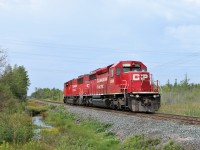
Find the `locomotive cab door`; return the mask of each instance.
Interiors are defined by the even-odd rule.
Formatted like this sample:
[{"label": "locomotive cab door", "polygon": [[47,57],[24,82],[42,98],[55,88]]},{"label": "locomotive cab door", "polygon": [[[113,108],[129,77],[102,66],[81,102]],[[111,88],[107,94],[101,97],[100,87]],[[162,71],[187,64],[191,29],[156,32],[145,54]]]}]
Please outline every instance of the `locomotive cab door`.
[{"label": "locomotive cab door", "polygon": [[109,70],[108,83],[108,92],[109,94],[114,92],[114,89],[113,89],[115,81],[114,78],[114,68],[110,68]]},{"label": "locomotive cab door", "polygon": [[118,67],[113,67],[109,69],[109,78],[108,87],[108,91],[109,93],[113,93],[120,94],[120,85],[121,75],[120,77],[121,73],[121,69]]}]

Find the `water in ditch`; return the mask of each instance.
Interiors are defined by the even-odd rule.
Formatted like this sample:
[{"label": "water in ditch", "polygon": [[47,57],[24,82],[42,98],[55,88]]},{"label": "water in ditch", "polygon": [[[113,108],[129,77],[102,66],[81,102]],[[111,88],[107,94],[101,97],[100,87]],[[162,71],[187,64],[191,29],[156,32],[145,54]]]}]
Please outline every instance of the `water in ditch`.
[{"label": "water in ditch", "polygon": [[31,118],[33,119],[32,120],[33,124],[37,126],[37,129],[34,130],[34,137],[32,138],[37,139],[39,139],[37,140],[41,139],[41,137],[40,133],[41,129],[48,128],[52,128],[52,126],[48,125],[44,122],[44,120],[42,116],[35,116]]}]

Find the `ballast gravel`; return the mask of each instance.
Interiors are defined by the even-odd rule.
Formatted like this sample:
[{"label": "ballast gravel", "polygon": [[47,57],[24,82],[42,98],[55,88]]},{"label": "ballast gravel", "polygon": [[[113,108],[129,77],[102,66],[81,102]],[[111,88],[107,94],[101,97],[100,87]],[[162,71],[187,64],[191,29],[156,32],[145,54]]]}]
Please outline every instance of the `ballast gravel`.
[{"label": "ballast gravel", "polygon": [[139,117],[126,115],[113,112],[109,112],[98,110],[85,108],[77,106],[73,106],[65,105],[66,109],[70,112],[76,115],[81,118],[88,119],[92,119],[100,121],[102,123],[109,124],[113,124],[107,130],[107,132],[112,132],[116,134],[118,139],[123,140],[130,136],[136,135],[138,134],[142,134],[142,133],[148,137],[155,138],[160,138],[163,143],[172,140],[176,143],[182,146],[186,149],[194,149],[199,150],[200,148],[200,126],[188,125],[181,124],[170,121],[165,121],[148,118]]}]

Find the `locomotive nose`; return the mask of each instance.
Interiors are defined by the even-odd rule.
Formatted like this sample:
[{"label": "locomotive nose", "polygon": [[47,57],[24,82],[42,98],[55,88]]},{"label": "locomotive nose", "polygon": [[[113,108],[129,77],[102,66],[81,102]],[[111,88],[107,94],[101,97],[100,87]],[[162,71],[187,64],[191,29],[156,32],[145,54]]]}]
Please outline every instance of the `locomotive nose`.
[{"label": "locomotive nose", "polygon": [[150,80],[150,76],[149,72],[145,72],[137,71],[139,72],[129,71],[131,72],[124,73],[122,77],[124,79],[122,80],[127,80],[128,86],[129,84],[128,89],[128,91],[133,92],[150,92],[151,90]]},{"label": "locomotive nose", "polygon": [[150,100],[152,99],[144,98],[143,102],[145,106],[151,106],[152,101]]}]

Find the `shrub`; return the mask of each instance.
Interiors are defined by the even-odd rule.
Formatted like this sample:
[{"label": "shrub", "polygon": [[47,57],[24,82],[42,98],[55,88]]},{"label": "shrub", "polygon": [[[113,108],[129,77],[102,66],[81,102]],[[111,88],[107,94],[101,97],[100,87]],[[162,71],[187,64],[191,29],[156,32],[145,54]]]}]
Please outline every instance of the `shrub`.
[{"label": "shrub", "polygon": [[[36,115],[45,113],[47,110],[48,109],[47,106],[41,104],[36,101],[32,100],[29,100],[27,103],[26,109],[29,113],[31,116],[35,116]],[[45,117],[45,114],[44,115]]]},{"label": "shrub", "polygon": [[156,146],[160,144],[160,140],[158,139],[146,139],[143,134],[141,135],[139,135],[133,136],[127,139],[122,145],[122,149],[125,150],[151,150],[155,149]]},{"label": "shrub", "polygon": [[183,150],[183,148],[182,148],[178,145],[173,142],[174,141],[169,141],[169,143],[164,146],[163,150]]},{"label": "shrub", "polygon": [[16,143],[24,143],[28,141],[28,140],[32,138],[33,134],[33,129],[31,117],[25,114],[16,113],[12,114],[2,113],[0,115],[0,121],[1,119],[0,126],[0,143],[3,143],[3,141]]}]

